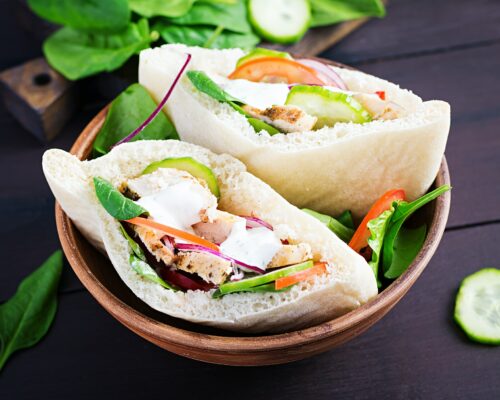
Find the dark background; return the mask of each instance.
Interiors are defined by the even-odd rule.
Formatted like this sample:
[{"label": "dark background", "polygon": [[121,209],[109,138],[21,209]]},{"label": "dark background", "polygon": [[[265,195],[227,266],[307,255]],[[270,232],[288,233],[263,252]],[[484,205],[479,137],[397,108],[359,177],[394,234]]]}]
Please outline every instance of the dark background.
[{"label": "dark background", "polygon": [[[34,348],[14,354],[0,374],[0,399],[172,398],[218,398],[235,397],[239,400],[260,398],[287,399],[322,398],[365,399],[500,399],[500,348],[470,343],[452,321],[453,303],[460,280],[481,267],[499,267],[500,211],[500,0],[393,0],[388,8],[388,16],[382,20],[374,20],[322,55],[393,81],[427,99],[444,99],[452,104],[452,126],[446,152],[453,185],[451,214],[442,243],[423,275],[404,299],[381,321],[366,333],[341,347],[310,359],[283,366],[251,368],[215,366],[185,359],[162,350],[133,334],[105,312],[81,285],[67,264],[61,285],[59,309],[50,333]],[[83,127],[106,101],[97,94],[97,86],[91,84],[82,98],[84,106],[51,145],[42,145],[20,126],[0,102],[0,209],[3,213],[0,228],[1,269],[0,303],[13,294],[20,280],[59,247],[54,221],[53,198],[43,177],[40,165],[42,153],[49,147],[69,148]],[[0,70],[17,65],[41,54],[39,37],[22,26],[14,11],[15,0],[0,0]]]}]

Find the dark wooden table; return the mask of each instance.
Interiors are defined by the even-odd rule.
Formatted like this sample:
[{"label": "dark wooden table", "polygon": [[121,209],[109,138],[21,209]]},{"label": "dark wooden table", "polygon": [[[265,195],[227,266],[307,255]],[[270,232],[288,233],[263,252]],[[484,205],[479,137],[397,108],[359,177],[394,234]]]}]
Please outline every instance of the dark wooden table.
[{"label": "dark wooden table", "polygon": [[[461,278],[481,267],[500,267],[498,252],[500,240],[500,0],[393,0],[386,19],[372,21],[323,55],[393,81],[416,92],[425,99],[443,99],[451,102],[453,119],[447,150],[453,185],[452,208],[447,231],[439,249],[423,275],[406,297],[380,322],[362,336],[330,352],[290,365],[244,369],[210,365],[188,360],[159,349],[126,329],[104,311],[84,289],[67,265],[64,272],[58,313],[49,334],[34,348],[14,354],[0,375],[0,399],[170,398],[175,399],[215,398],[330,399],[500,399],[500,349],[469,342],[451,319],[454,297]],[[0,245],[2,256],[0,283],[0,302],[11,296],[20,280],[42,262],[59,245],[54,223],[53,199],[40,168],[41,155],[46,148],[21,128],[0,103],[0,208],[3,222],[0,226]],[[40,54],[39,42],[20,28],[10,11],[11,1],[0,0],[0,69],[13,66]],[[103,103],[90,101],[50,146],[68,149],[82,128]]]}]

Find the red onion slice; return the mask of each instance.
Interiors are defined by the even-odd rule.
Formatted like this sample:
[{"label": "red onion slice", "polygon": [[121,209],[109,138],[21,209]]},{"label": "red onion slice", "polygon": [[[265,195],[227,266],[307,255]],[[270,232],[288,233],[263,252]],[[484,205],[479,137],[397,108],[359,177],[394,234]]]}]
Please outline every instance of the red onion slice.
[{"label": "red onion slice", "polygon": [[172,252],[174,252],[175,248],[175,241],[173,237],[166,235],[165,234],[162,238],[162,240],[165,246]]},{"label": "red onion slice", "polygon": [[160,276],[166,281],[184,290],[196,290],[207,291],[215,287],[215,285],[205,282],[201,280],[196,280],[186,276],[183,274],[174,270],[167,268],[162,268],[160,271]]},{"label": "red onion slice", "polygon": [[273,226],[268,223],[256,217],[246,216],[239,216],[243,218],[248,222],[246,223],[247,229],[251,229],[260,227],[264,227],[272,231],[273,231]]},{"label": "red onion slice", "polygon": [[129,141],[145,129],[147,125],[149,125],[159,113],[162,109],[165,104],[173,91],[191,59],[191,54],[187,54],[187,58],[170,87],[166,94],[156,108],[146,120],[137,128],[131,133],[127,136],[116,143],[112,148]]},{"label": "red onion slice", "polygon": [[181,243],[177,243],[177,249],[183,251],[194,251],[208,253],[214,255],[231,262],[237,265],[242,269],[248,272],[254,272],[258,274],[262,274],[266,271],[258,267],[247,264],[237,260],[222,253],[208,248],[203,246],[193,244]]},{"label": "red onion slice", "polygon": [[338,74],[330,67],[318,61],[309,59],[300,59],[296,61],[304,65],[313,69],[319,73],[319,78],[325,82],[325,85],[330,85],[335,86],[343,90],[348,90],[347,86]]}]

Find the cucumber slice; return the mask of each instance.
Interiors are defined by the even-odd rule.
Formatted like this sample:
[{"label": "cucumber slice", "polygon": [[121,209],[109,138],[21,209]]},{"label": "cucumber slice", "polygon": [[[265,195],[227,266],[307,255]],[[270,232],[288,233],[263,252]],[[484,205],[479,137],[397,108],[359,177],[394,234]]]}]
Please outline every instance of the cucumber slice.
[{"label": "cucumber slice", "polygon": [[318,118],[315,128],[318,129],[325,126],[332,126],[338,122],[346,122],[363,123],[371,121],[371,116],[368,111],[364,109],[362,105],[351,96],[345,93],[332,91],[319,86],[306,86],[300,85],[292,87],[287,97],[285,104],[290,105],[294,105],[300,108],[305,112]]},{"label": "cucumber slice", "polygon": [[276,0],[272,1],[266,0],[250,0],[248,3],[248,9],[249,19],[251,23],[258,35],[267,40],[276,43],[287,44],[296,42],[302,38],[309,26],[311,15],[310,6],[308,0]]},{"label": "cucumber slice", "polygon": [[143,171],[142,175],[151,173],[160,168],[173,168],[185,171],[197,178],[205,180],[212,193],[218,198],[220,197],[220,191],[218,186],[217,179],[211,169],[190,157],[182,157],[180,158],[169,158],[149,164]]},{"label": "cucumber slice", "polygon": [[237,62],[236,67],[238,67],[247,62],[253,60],[260,58],[267,57],[274,57],[281,58],[292,59],[289,53],[272,50],[264,48],[256,48],[247,54],[239,59]]},{"label": "cucumber slice", "polygon": [[[275,288],[275,284],[276,283],[272,282],[270,283],[258,286],[251,287],[244,289],[243,289],[238,292],[251,292],[255,293],[270,292],[275,292],[277,293],[286,291],[290,290],[293,286],[293,285],[277,290]],[[212,295],[213,298],[220,298],[224,296],[226,294],[221,293],[221,292],[218,288]]]},{"label": "cucumber slice", "polygon": [[482,343],[500,345],[500,270],[493,268],[486,268],[466,277],[463,281],[457,294],[454,317],[456,321],[466,333],[470,339]]},{"label": "cucumber slice", "polygon": [[298,264],[276,270],[263,275],[256,276],[251,278],[244,279],[240,281],[230,282],[220,285],[219,288],[220,293],[225,294],[236,292],[246,291],[250,288],[257,286],[263,285],[267,283],[272,282],[278,279],[312,267],[313,267],[313,261],[308,261],[303,263]]}]

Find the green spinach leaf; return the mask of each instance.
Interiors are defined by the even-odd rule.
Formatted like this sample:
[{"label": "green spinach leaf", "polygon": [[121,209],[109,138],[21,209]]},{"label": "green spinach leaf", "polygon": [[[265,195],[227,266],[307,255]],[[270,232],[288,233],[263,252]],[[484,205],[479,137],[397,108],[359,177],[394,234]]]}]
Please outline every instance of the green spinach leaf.
[{"label": "green spinach leaf", "polygon": [[118,220],[127,220],[138,216],[142,214],[146,214],[148,212],[144,208],[126,197],[115,188],[114,188],[112,184],[100,177],[94,177],[93,179],[96,195],[100,203],[111,216]]},{"label": "green spinach leaf", "polygon": [[159,284],[165,288],[176,291],[176,289],[172,286],[159,277],[153,269],[144,261],[139,258],[135,255],[131,253],[129,260],[129,262],[133,270],[139,275],[145,279],[155,283]]},{"label": "green spinach leaf", "polygon": [[381,287],[381,282],[378,275],[379,265],[381,257],[381,253],[383,245],[384,238],[392,217],[394,213],[394,208],[385,211],[376,218],[373,219],[368,222],[367,226],[370,232],[370,237],[368,240],[368,244],[372,250],[372,255],[371,259],[368,264],[369,264],[373,271],[379,287]]},{"label": "green spinach leaf", "polygon": [[[93,144],[94,156],[103,155],[110,151],[111,147],[136,129],[153,111],[157,105],[144,87],[139,84],[134,84],[129,87],[116,98],[112,102],[103,125],[96,138]],[[134,137],[131,141],[143,140],[180,139],[173,125],[165,113],[161,112],[156,117],[144,130]]]},{"label": "green spinach leaf", "polygon": [[317,219],[325,225],[336,235],[345,242],[349,242],[353,235],[354,234],[354,230],[344,225],[333,217],[323,214],[307,208],[303,208],[302,211],[303,211]]},{"label": "green spinach leaf", "polygon": [[54,23],[82,30],[96,32],[115,32],[126,28],[130,21],[130,12],[127,0],[107,0],[103,1],[87,0],[28,0],[28,4],[33,11],[41,17]]},{"label": "green spinach leaf", "polygon": [[355,227],[351,211],[349,210],[345,210],[344,212],[337,217],[337,219],[340,223],[349,228],[353,230],[355,229]]},{"label": "green spinach leaf", "polygon": [[161,22],[154,26],[166,43],[182,43],[191,46],[197,46],[223,49],[228,48],[233,48],[237,47],[245,49],[251,49],[260,42],[260,38],[251,32],[247,33],[237,33],[224,30],[217,36],[216,35],[209,47],[207,44],[214,35],[215,31],[213,27],[201,26],[189,26],[169,25]]},{"label": "green spinach leaf", "polygon": [[240,102],[239,100],[233,97],[227,93],[216,84],[213,80],[209,78],[205,72],[192,70],[187,72],[187,76],[192,83],[198,90],[219,101],[224,102]]},{"label": "green spinach leaf", "polygon": [[137,242],[135,242],[133,238],[129,235],[121,223],[120,225],[120,229],[122,234],[127,240],[131,248],[134,255],[141,260],[145,262],[146,262],[146,257],[143,251]]},{"label": "green spinach leaf", "polygon": [[41,266],[22,281],[13,297],[0,306],[0,371],[12,353],[18,350],[32,346],[38,342],[47,332],[54,318],[57,308],[57,291],[63,264],[62,252],[59,250],[50,256]]},{"label": "green spinach leaf", "polygon": [[112,71],[120,67],[133,55],[148,47],[155,36],[150,34],[148,22],[144,19],[134,23],[129,24],[125,30],[115,34],[85,33],[66,26],[52,34],[44,43],[43,48],[45,56],[52,67],[70,80],[80,79],[104,71]]},{"label": "green spinach leaf", "polygon": [[383,17],[385,14],[385,8],[381,0],[310,0],[312,14],[311,27],[329,25],[348,20],[369,16]]},{"label": "green spinach leaf", "polygon": [[384,272],[384,276],[390,279],[394,279],[400,276],[409,266],[413,261],[422,247],[426,237],[427,228],[425,224],[415,229],[403,228],[400,229],[394,241],[392,261],[388,269]]},{"label": "green spinach leaf", "polygon": [[178,17],[183,15],[190,10],[196,0],[129,0],[130,9],[142,16],[150,18],[155,16]]},{"label": "green spinach leaf", "polygon": [[254,129],[257,134],[263,130],[267,132],[270,136],[280,133],[280,131],[279,130],[263,121],[256,118],[251,117],[247,117],[247,120],[249,123]]},{"label": "green spinach leaf", "polygon": [[449,185],[444,185],[430,192],[416,200],[410,203],[404,202],[395,203],[395,211],[391,221],[391,225],[387,231],[382,250],[384,273],[391,270],[393,261],[395,242],[404,222],[418,209],[436,198],[452,188]]},{"label": "green spinach leaf", "polygon": [[251,33],[252,29],[247,17],[247,9],[244,1],[240,0],[231,5],[226,4],[197,2],[193,6],[187,13],[179,17],[169,20],[176,25],[191,25],[222,26],[227,30],[242,33]]}]

